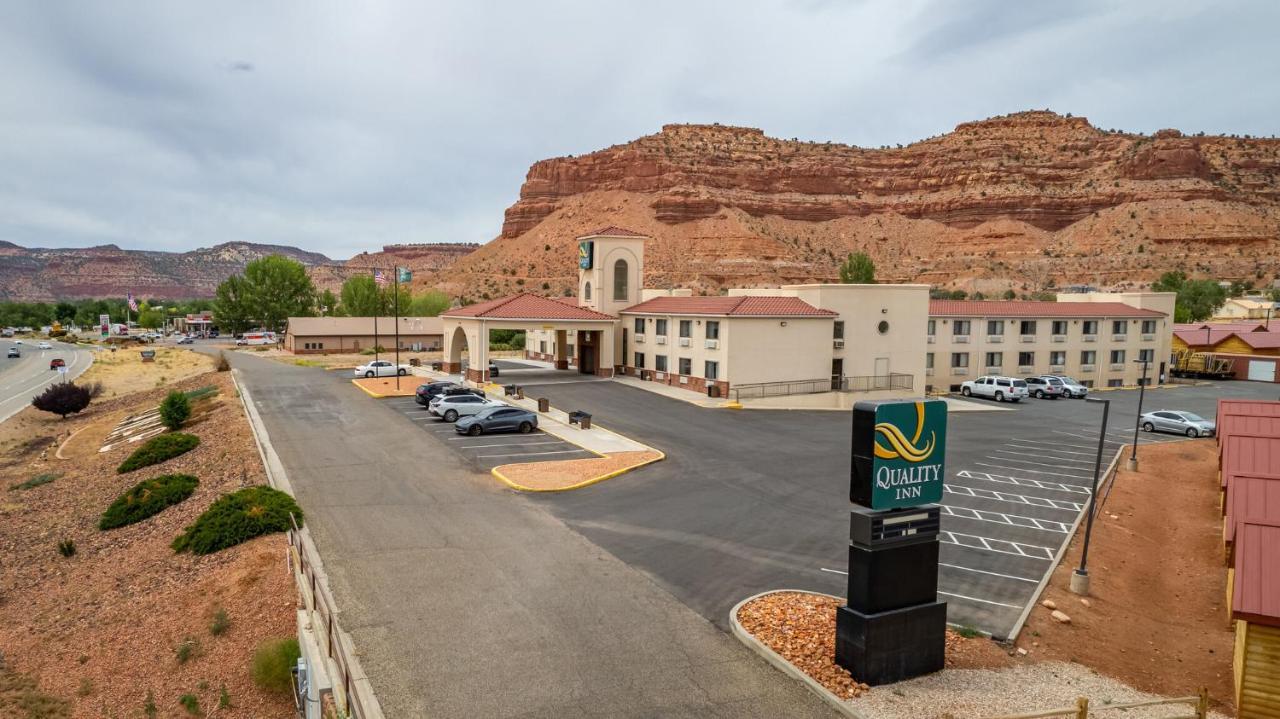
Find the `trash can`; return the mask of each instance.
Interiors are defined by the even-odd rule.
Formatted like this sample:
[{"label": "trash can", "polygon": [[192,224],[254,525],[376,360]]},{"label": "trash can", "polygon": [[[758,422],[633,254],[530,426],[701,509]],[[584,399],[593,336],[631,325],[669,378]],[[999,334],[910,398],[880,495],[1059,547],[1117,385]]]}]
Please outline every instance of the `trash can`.
[{"label": "trash can", "polygon": [[548,398],[543,397],[537,399],[538,408],[538,412],[543,413],[549,412],[550,407]]},{"label": "trash can", "polygon": [[515,394],[516,398],[521,400],[525,398],[522,386],[515,385]]},{"label": "trash can", "polygon": [[504,396],[512,396],[516,395],[517,391],[517,386],[513,384],[509,384],[504,386]]},{"label": "trash can", "polygon": [[431,361],[431,369],[434,371],[441,371],[442,367],[442,361]]},{"label": "trash can", "polygon": [[409,365],[415,367],[421,366],[421,360],[418,358],[410,358]]},{"label": "trash can", "polygon": [[587,414],[584,414],[579,422],[581,429],[586,430],[591,429],[591,415]]},{"label": "trash can", "polygon": [[720,386],[713,384],[707,385],[707,393],[708,397],[716,398],[720,398]]}]

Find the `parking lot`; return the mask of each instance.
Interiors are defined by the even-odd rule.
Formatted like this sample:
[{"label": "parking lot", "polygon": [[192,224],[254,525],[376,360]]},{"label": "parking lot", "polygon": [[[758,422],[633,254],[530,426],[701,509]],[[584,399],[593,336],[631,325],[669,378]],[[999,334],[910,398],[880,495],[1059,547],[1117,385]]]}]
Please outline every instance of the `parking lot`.
[{"label": "parking lot", "polygon": [[484,434],[474,437],[457,433],[452,425],[432,415],[411,396],[383,400],[392,408],[415,423],[419,428],[444,444],[473,468],[486,472],[497,466],[518,462],[590,458],[596,455],[539,430],[527,434],[505,433]]},{"label": "parking lot", "polygon": [[[665,450],[668,459],[627,478],[559,496],[536,498],[570,525],[621,558],[640,567],[713,622],[725,627],[729,608],[741,598],[766,589],[790,587],[844,594],[847,557],[850,413],[844,412],[707,410],[614,382],[527,386],[525,391],[551,398],[553,405],[579,407],[594,414],[598,423]],[[1008,636],[1089,501],[1102,406],[1078,400],[1029,400],[1017,405],[994,405],[1012,411],[952,412],[949,427],[939,592],[949,604],[949,620],[1003,637]],[[1143,411],[1165,408],[1190,410],[1212,418],[1217,397],[1271,397],[1275,388],[1250,382],[1149,391]],[[1136,418],[1137,391],[1098,393],[1112,403],[1103,459],[1104,466],[1131,437]],[[1138,446],[1194,440],[1177,436],[1142,434]]]}]

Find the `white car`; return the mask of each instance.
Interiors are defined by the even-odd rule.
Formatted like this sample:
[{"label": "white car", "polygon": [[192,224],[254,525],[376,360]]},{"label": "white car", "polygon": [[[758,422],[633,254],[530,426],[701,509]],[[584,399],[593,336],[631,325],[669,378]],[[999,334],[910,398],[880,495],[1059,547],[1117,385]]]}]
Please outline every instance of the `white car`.
[{"label": "white car", "polygon": [[1028,389],[1027,384],[1024,380],[1005,376],[983,376],[976,379],[964,382],[961,387],[961,394],[967,397],[972,396],[992,398],[1000,402],[1007,400],[1017,402],[1028,397]]},{"label": "white car", "polygon": [[37,344],[37,348],[41,350],[49,350],[53,349],[51,343],[43,341]]},{"label": "white car", "polygon": [[16,345],[22,345],[24,344],[22,340],[20,339],[18,339],[14,341],[15,346]]},{"label": "white car", "polygon": [[1063,397],[1068,399],[1073,398],[1086,398],[1089,389],[1071,377],[1058,375],[1057,379],[1061,380],[1063,384]]},{"label": "white car", "polygon": [[503,402],[489,399],[470,394],[460,394],[456,395],[440,395],[432,399],[428,407],[431,414],[438,416],[448,422],[454,422],[461,416],[473,415],[491,407],[502,407],[507,405]]},{"label": "white car", "polygon": [[356,367],[353,374],[357,377],[365,377],[367,378],[399,375],[403,376],[408,374],[408,368],[404,365],[396,365],[391,362],[382,360],[378,360]]}]

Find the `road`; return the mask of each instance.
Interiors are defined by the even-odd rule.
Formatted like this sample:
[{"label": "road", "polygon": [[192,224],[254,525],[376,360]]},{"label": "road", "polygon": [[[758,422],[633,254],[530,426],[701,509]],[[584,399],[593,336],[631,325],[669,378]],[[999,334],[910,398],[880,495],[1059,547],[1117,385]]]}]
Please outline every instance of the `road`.
[{"label": "road", "polygon": [[759,717],[828,717],[834,710],[689,609],[645,576],[583,538],[527,497],[508,490],[450,450],[447,433],[429,433],[392,402],[373,400],[352,385],[347,374],[285,364],[242,353],[228,353],[287,471],[329,575],[342,614],[387,716],[584,717],[664,716]]},{"label": "road", "polygon": [[[836,412],[705,409],[611,381],[524,386],[527,394],[549,397],[554,407],[591,411],[597,423],[664,450],[668,459],[634,473],[579,491],[534,498],[570,525],[627,563],[642,568],[676,596],[720,626],[726,626],[729,609],[742,598],[766,589],[797,588],[846,594],[850,413]],[[1100,405],[1076,400],[1030,400],[1018,405],[989,405],[1010,411],[950,413],[939,589],[953,623],[975,627],[1002,638],[1008,636],[1088,502],[1101,414]],[[1149,392],[1145,409],[1186,409],[1212,417],[1217,396],[1274,397],[1274,385],[1241,382]],[[1097,394],[1112,401],[1104,463],[1132,436],[1138,392],[1110,391]],[[1143,436],[1139,444],[1188,440],[1167,435]]]},{"label": "road", "polygon": [[[70,382],[86,371],[92,362],[92,352],[66,343],[53,341],[51,350],[36,349],[41,340],[23,339],[20,346],[12,339],[0,339],[0,387],[0,421],[4,421],[30,404],[32,398],[44,390],[48,384],[65,379]],[[49,369],[50,359],[62,357],[68,366],[68,373],[64,375]],[[22,356],[17,359],[6,358],[9,349],[18,345]]]}]

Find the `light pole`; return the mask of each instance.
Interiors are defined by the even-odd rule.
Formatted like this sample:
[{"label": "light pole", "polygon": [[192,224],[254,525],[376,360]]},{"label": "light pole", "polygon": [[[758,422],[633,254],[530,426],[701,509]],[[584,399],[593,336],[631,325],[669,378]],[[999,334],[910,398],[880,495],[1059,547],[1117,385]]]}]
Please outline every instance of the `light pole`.
[{"label": "light pole", "polygon": [[1074,593],[1087,596],[1089,592],[1089,577],[1087,569],[1087,556],[1091,537],[1091,533],[1096,507],[1096,498],[1100,479],[1101,463],[1106,435],[1110,400],[1093,397],[1087,397],[1086,402],[1102,403],[1104,406],[1095,464],[1091,495],[1087,510],[1086,529],[1080,564],[1078,568],[1074,570],[1070,582],[1070,590]]},{"label": "light pole", "polygon": [[1138,467],[1138,460],[1136,454],[1139,436],[1139,431],[1141,423],[1142,411],[1148,368],[1150,360],[1144,355],[1137,359],[1133,362],[1142,364],[1142,378],[1140,381],[1140,392],[1134,431],[1134,435],[1132,453],[1126,464],[1127,471],[1137,471]]}]

